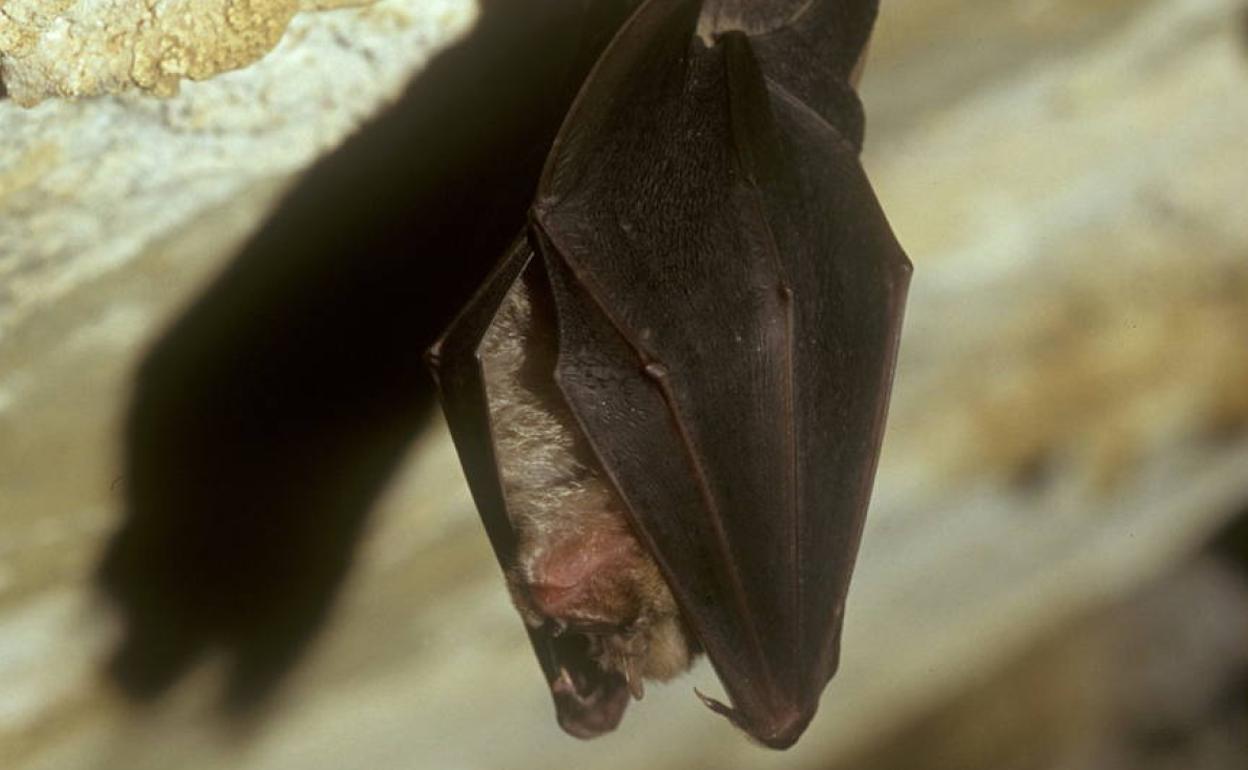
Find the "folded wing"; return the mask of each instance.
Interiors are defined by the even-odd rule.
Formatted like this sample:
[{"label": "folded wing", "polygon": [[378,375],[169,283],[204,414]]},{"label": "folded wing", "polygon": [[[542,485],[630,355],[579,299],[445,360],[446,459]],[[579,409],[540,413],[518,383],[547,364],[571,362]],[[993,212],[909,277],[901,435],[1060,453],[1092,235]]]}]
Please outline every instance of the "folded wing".
[{"label": "folded wing", "polygon": [[835,670],[845,598],[875,472],[909,270],[858,162],[854,124],[827,118],[827,104],[810,104],[765,68],[776,59],[757,56],[746,32],[723,31],[709,47],[696,34],[700,2],[648,2],[602,58],[572,110],[549,159],[534,213],[534,237],[550,278],[559,320],[558,382],[602,465],[625,501],[639,536],[651,550],[725,686],[733,707],[709,702],[765,744],[782,747],[795,741],[814,713],[820,692]]}]

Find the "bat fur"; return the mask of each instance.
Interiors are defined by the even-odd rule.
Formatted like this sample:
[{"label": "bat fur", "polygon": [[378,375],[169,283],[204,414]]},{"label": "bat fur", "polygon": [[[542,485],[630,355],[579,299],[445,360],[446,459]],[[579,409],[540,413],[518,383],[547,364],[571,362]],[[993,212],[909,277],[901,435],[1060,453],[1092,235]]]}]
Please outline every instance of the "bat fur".
[{"label": "bat fur", "polygon": [[641,678],[665,681],[688,669],[696,650],[672,594],[653,559],[637,540],[625,516],[625,508],[599,466],[554,381],[556,349],[553,312],[543,292],[530,285],[536,280],[531,269],[509,292],[484,339],[481,351],[497,454],[508,511],[519,540],[518,559],[506,577],[513,601],[527,624],[536,629],[548,624],[562,632],[585,634],[591,655],[599,664],[624,676],[634,697],[639,699],[644,691]]}]

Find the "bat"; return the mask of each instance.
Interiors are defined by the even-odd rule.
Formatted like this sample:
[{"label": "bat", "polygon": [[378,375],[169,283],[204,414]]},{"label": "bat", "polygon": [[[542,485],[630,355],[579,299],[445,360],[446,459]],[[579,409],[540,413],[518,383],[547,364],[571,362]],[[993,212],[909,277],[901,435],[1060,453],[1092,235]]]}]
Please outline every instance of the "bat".
[{"label": "bat", "polygon": [[704,703],[766,746],[787,749],[805,731],[838,664],[845,601],[878,461],[911,266],[893,235],[859,162],[864,114],[853,87],[876,15],[875,3],[852,0],[646,0],[624,24],[587,77],[548,154],[526,227],[428,354],[445,414],[478,510],[553,696],[558,723],[582,739],[613,730],[648,680],[669,681],[705,652],[731,704],[697,693]]}]

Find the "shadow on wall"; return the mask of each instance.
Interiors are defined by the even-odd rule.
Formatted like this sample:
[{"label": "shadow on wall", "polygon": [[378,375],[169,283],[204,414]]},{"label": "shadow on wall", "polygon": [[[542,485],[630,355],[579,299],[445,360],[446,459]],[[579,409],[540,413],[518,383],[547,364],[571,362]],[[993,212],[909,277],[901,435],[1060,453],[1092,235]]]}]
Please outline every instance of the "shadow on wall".
[{"label": "shadow on wall", "polygon": [[1241,10],[1239,19],[1241,40],[1244,48],[1248,51],[1248,3],[1245,3]]},{"label": "shadow on wall", "polygon": [[421,355],[520,229],[549,143],[588,68],[637,0],[513,2],[485,0],[475,32],[434,59],[408,87],[398,104],[312,168],[230,266],[150,351],[139,369],[126,429],[127,516],[99,565],[98,582],[123,615],[125,634],[109,673],[136,700],[159,696],[208,649],[223,649],[233,662],[226,705],[240,711],[263,701],[317,631],[350,564],[368,512],[405,450],[432,413],[434,394]]},{"label": "shadow on wall", "polygon": [[1243,49],[1248,53],[1248,3],[1245,3],[1241,10],[1239,19],[1240,27],[1240,36]]}]

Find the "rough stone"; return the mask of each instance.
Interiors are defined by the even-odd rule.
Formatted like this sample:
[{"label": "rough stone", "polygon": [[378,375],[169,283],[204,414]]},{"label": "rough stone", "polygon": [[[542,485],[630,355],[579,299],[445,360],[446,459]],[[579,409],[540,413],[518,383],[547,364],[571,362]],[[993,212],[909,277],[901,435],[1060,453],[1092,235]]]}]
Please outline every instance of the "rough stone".
[{"label": "rough stone", "polygon": [[75,101],[53,99],[26,110],[13,100],[0,101],[0,136],[5,137],[0,159],[0,339],[36,308],[48,306],[78,285],[124,265],[148,243],[207,208],[216,206],[261,180],[294,172],[333,146],[382,105],[394,98],[408,78],[436,49],[467,29],[475,13],[470,0],[387,0],[363,8],[298,16],[275,51],[244,71],[228,72],[205,82],[186,83],[177,95],[160,99],[139,93]]},{"label": "rough stone", "polygon": [[137,90],[160,96],[173,96],[183,79],[200,80],[250,64],[269,52],[277,43],[297,11],[366,4],[372,0],[170,0],[166,2],[121,0],[9,0],[0,10],[0,77],[13,100],[26,107],[51,97],[86,97]]},{"label": "rough stone", "polygon": [[[850,603],[841,667],[806,738],[788,754],[763,753],[699,706],[689,688],[718,689],[708,668],[649,694],[616,734],[593,743],[571,742],[554,726],[548,697],[462,484],[446,433],[432,431],[390,485],[327,629],[243,749],[222,738],[209,718],[218,681],[212,660],[156,711],[126,711],[97,676],[117,630],[89,609],[89,574],[119,513],[119,425],[137,362],[152,339],[221,268],[293,175],[391,97],[414,68],[467,17],[467,5],[411,2],[296,17],[274,52],[244,70],[185,85],[170,101],[135,94],[71,103],[52,99],[31,110],[0,104],[0,431],[0,766],[17,770],[75,767],[267,770],[366,767],[827,767],[891,735],[893,727],[950,700],[1052,636],[1172,572],[1248,501],[1248,220],[1243,215],[1243,169],[1248,166],[1247,67],[1237,0],[885,3],[864,85],[870,127],[866,160],[884,207],[917,266],[889,432]],[[1101,666],[1054,667],[1051,676],[1098,676]]]}]

